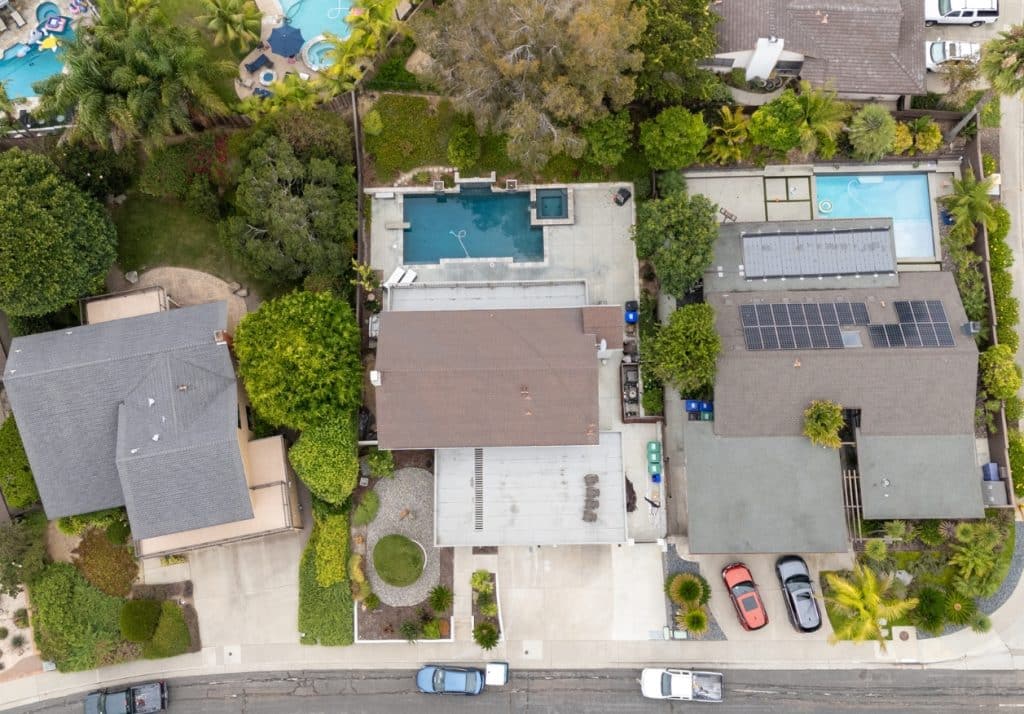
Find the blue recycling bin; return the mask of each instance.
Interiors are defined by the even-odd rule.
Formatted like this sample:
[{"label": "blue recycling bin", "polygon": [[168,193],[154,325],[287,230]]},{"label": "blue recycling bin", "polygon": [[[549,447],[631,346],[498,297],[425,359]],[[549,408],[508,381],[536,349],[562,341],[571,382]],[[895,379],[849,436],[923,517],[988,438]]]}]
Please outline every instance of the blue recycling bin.
[{"label": "blue recycling bin", "polygon": [[993,462],[990,462],[982,465],[983,477],[983,481],[1000,481],[999,472],[999,467],[997,463]]},{"label": "blue recycling bin", "polygon": [[686,399],[684,405],[685,403],[685,411],[688,413],[695,413],[701,411],[701,400]]}]

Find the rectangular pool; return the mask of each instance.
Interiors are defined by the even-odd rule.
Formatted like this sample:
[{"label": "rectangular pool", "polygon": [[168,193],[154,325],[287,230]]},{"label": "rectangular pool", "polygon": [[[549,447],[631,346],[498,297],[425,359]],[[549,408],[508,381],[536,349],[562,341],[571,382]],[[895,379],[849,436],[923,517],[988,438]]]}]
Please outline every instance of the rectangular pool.
[{"label": "rectangular pool", "polygon": [[434,195],[404,195],[404,221],[410,224],[404,232],[404,264],[438,263],[442,259],[510,257],[516,262],[538,262],[544,259],[543,229],[530,225],[530,201],[528,192],[493,193],[488,189],[462,189],[461,193]]},{"label": "rectangular pool", "polygon": [[932,221],[932,210],[927,173],[892,173],[888,174],[835,174],[815,176],[817,216],[821,218],[858,218],[887,217],[893,220],[896,254],[898,259],[934,259],[935,255]]}]

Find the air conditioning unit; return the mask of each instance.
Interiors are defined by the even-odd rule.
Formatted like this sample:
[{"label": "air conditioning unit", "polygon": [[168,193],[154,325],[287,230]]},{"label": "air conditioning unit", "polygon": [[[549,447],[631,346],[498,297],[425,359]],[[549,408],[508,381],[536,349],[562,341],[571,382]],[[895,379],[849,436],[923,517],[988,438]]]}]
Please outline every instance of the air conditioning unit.
[{"label": "air conditioning unit", "polygon": [[970,321],[964,325],[964,330],[965,334],[972,336],[976,335],[980,333],[982,328],[981,322],[977,321]]}]

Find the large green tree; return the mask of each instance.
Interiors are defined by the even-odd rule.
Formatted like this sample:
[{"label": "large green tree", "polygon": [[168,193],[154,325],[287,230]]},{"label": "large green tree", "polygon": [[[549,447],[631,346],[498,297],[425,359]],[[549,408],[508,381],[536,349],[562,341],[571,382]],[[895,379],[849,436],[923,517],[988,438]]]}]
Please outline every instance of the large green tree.
[{"label": "large green tree", "polygon": [[649,259],[654,267],[663,291],[680,297],[698,282],[712,261],[714,242],[718,234],[718,226],[715,218],[717,206],[702,195],[689,196],[683,191],[677,191],[663,198],[640,203],[637,208],[637,221],[633,234],[638,256],[643,259]]},{"label": "large green tree", "polygon": [[356,200],[357,187],[352,167],[341,165],[329,158],[312,158],[305,162],[301,161],[286,141],[273,136],[251,150],[239,180],[235,200],[236,214],[221,223],[223,237],[252,273],[279,283],[295,282],[310,274],[335,274],[343,272],[351,260],[357,223]]},{"label": "large green tree", "polygon": [[116,230],[103,208],[61,175],[51,161],[40,155],[12,149],[0,154],[0,240],[0,308],[13,316],[39,316],[59,310],[70,302],[102,286],[103,277],[116,257]]},{"label": "large green tree", "polygon": [[598,120],[608,112],[621,110],[634,98],[635,72],[641,68],[642,54],[635,49],[646,27],[644,11],[625,0],[449,0],[431,13],[419,13],[412,23],[417,42],[433,59],[431,77],[462,111],[472,112],[480,129],[507,134],[509,157],[533,169],[559,151],[580,158],[586,146],[576,127]]},{"label": "large green tree", "polygon": [[1014,25],[986,43],[983,48],[980,64],[981,72],[989,82],[993,91],[1002,95],[1015,95],[1024,91],[1024,25]]},{"label": "large green tree", "polygon": [[214,45],[230,44],[243,51],[247,51],[260,40],[260,33],[262,13],[252,0],[202,0],[206,12],[196,18],[214,35]]},{"label": "large green tree", "polygon": [[257,311],[246,315],[237,328],[234,343],[240,374],[252,404],[261,417],[273,424],[298,429],[304,429],[359,406],[361,402],[362,368],[360,357],[360,332],[350,305],[328,292],[294,292],[264,303]]},{"label": "large green tree", "polygon": [[804,113],[795,93],[788,88],[778,97],[757,109],[751,117],[749,131],[751,140],[757,145],[778,153],[785,153],[799,146],[801,142],[801,123]]},{"label": "large green tree", "polygon": [[94,23],[80,26],[76,38],[65,43],[63,58],[66,72],[56,74],[41,84],[42,110],[52,113],[76,111],[75,121],[69,131],[69,137],[119,149],[137,138],[150,148],[160,144],[170,135],[191,132],[196,124],[212,116],[226,114],[228,107],[215,90],[215,82],[238,71],[232,62],[214,60],[207,54],[195,29],[171,24],[154,3],[134,3],[130,0],[101,0],[99,16]]},{"label": "large green tree", "polygon": [[885,651],[885,641],[880,620],[885,619],[891,621],[906,615],[918,605],[917,598],[901,599],[893,593],[894,575],[880,576],[872,569],[862,564],[857,564],[848,576],[832,572],[823,574],[829,589],[824,598],[830,609],[840,616],[841,620],[833,619],[834,634],[830,638],[830,642],[834,643],[840,640],[859,642],[876,640]]},{"label": "large green tree", "polygon": [[643,122],[640,127],[640,140],[649,164],[652,168],[662,170],[681,169],[694,162],[703,148],[708,138],[708,129],[701,114],[690,112],[683,107],[671,107],[662,111],[653,119]]},{"label": "large green tree", "polygon": [[720,19],[709,7],[709,0],[637,0],[636,4],[646,11],[647,27],[636,46],[643,54],[643,64],[637,75],[637,95],[654,103],[669,104],[687,101],[706,101],[712,98],[714,90],[720,83],[715,74],[699,67],[698,63],[714,55],[717,48],[715,28]]},{"label": "large green tree", "polygon": [[673,312],[668,321],[658,332],[653,344],[648,350],[648,363],[658,377],[672,384],[683,394],[697,394],[707,391],[714,382],[717,357],[721,349],[721,340],[715,328],[713,307],[705,303],[685,305]]}]

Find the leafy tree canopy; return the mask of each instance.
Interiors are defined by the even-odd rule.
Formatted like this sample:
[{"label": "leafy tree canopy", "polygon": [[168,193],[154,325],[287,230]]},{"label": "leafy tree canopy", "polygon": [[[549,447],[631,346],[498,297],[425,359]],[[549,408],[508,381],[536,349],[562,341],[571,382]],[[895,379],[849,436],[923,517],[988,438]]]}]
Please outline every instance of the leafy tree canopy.
[{"label": "leafy tree canopy", "polygon": [[849,136],[855,158],[868,162],[877,161],[892,150],[896,142],[896,121],[885,107],[879,104],[869,104],[861,109],[854,115],[849,128]]},{"label": "leafy tree canopy", "polygon": [[799,146],[801,141],[801,123],[804,113],[795,92],[788,88],[780,96],[756,110],[751,117],[749,133],[751,138],[755,144],[779,153],[785,153]]},{"label": "leafy tree canopy", "polygon": [[585,126],[583,130],[583,135],[587,142],[587,160],[599,166],[606,167],[612,167],[620,163],[632,144],[632,122],[627,111],[621,111],[616,113],[607,115]]},{"label": "leafy tree canopy", "polygon": [[1015,95],[1024,90],[1024,25],[1014,25],[1007,30],[1000,32],[998,36],[984,45],[980,66],[982,73],[996,92],[1006,95]]},{"label": "leafy tree canopy", "polygon": [[348,498],[355,486],[359,473],[359,464],[357,452],[357,435],[353,412],[342,412],[315,424],[304,431],[302,435],[289,452],[289,459],[297,474],[316,497],[331,504],[340,505]]},{"label": "leafy tree canopy", "polygon": [[237,328],[234,343],[239,369],[253,407],[265,419],[271,423],[297,429],[305,429],[339,413],[357,408],[361,402],[362,367],[359,355],[360,332],[350,305],[328,293],[295,292],[264,303],[257,311],[246,315]]},{"label": "leafy tree canopy", "polygon": [[718,236],[718,226],[715,218],[717,206],[702,195],[689,196],[683,191],[676,191],[663,198],[642,203],[637,206],[637,220],[633,236],[639,257],[650,259],[658,276],[662,289],[675,296],[681,296],[700,280],[713,259],[713,243]]},{"label": "leafy tree canopy", "polygon": [[56,311],[70,302],[102,285],[102,279],[116,256],[116,231],[103,208],[59,174],[55,166],[43,156],[13,149],[0,154],[0,223],[0,308],[13,316],[37,316]]},{"label": "leafy tree canopy", "polygon": [[637,0],[637,5],[646,11],[647,27],[636,47],[643,53],[643,64],[637,75],[637,94],[649,101],[666,104],[688,101],[706,101],[712,98],[714,89],[720,82],[713,73],[698,67],[698,62],[714,55],[717,49],[715,27],[721,18],[710,10],[708,0]]},{"label": "leafy tree canopy", "polygon": [[0,526],[0,592],[10,596],[16,595],[22,585],[33,581],[43,570],[49,559],[46,548],[46,535],[47,521],[41,513],[34,513],[28,516]]},{"label": "leafy tree canopy", "polygon": [[686,305],[673,312],[667,324],[662,327],[654,341],[650,364],[656,375],[662,379],[671,383],[683,394],[698,393],[713,384],[716,370],[716,361],[721,348],[721,341],[715,328],[713,307],[704,303]]},{"label": "leafy tree canopy", "polygon": [[9,507],[19,509],[27,507],[39,501],[39,496],[22,442],[13,416],[7,418],[0,427],[0,489]]},{"label": "leafy tree canopy", "polygon": [[253,273],[280,283],[294,282],[311,273],[342,273],[350,261],[354,246],[353,236],[357,225],[356,197],[357,187],[351,166],[340,166],[335,160],[312,158],[307,163],[301,162],[287,142],[275,137],[271,137],[251,151],[239,180],[235,201],[237,213],[221,224],[222,235],[232,249]]},{"label": "leafy tree canopy", "polygon": [[694,162],[706,143],[708,136],[708,129],[701,114],[690,112],[682,107],[671,107],[664,110],[655,118],[642,123],[640,129],[640,141],[651,167],[657,169],[680,169]]},{"label": "leafy tree canopy", "polygon": [[448,0],[433,13],[419,13],[412,24],[418,45],[432,57],[431,80],[452,98],[458,109],[474,113],[479,129],[508,134],[509,157],[529,168],[538,168],[551,156],[561,152],[579,158],[586,144],[573,128],[597,120],[611,110],[618,111],[633,99],[635,88],[634,72],[640,69],[643,57],[635,48],[647,26],[643,9],[621,0]]}]

